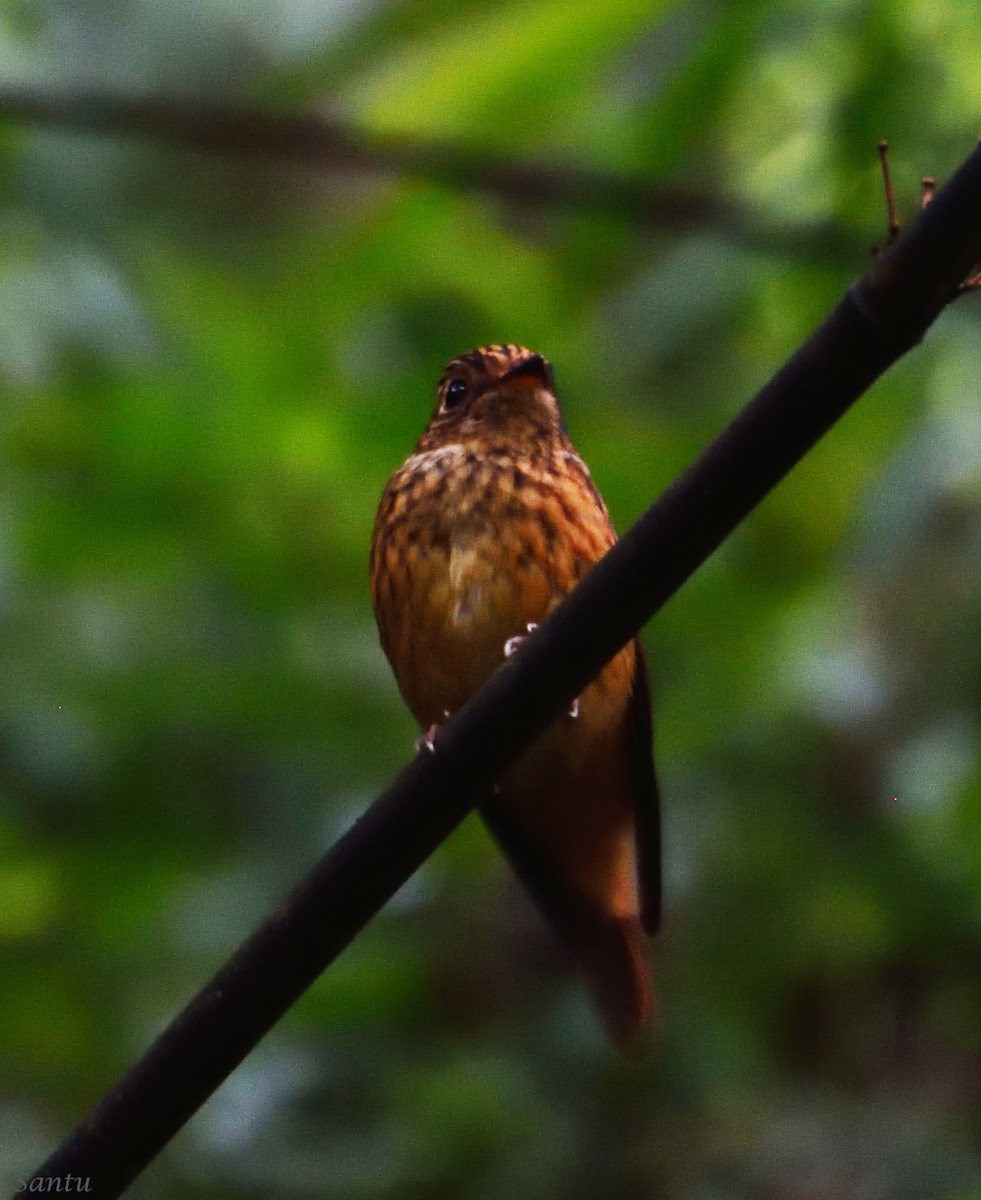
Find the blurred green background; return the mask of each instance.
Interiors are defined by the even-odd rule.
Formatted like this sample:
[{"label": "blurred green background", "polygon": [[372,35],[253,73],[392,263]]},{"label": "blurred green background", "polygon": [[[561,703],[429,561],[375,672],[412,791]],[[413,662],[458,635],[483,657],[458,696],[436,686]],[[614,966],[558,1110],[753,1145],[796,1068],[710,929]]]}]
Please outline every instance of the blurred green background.
[{"label": "blurred green background", "polygon": [[[422,429],[443,362],[475,344],[516,340],[552,358],[571,431],[622,529],[630,524],[836,302],[886,228],[875,142],[890,138],[901,207],[914,212],[923,173],[950,174],[981,129],[981,11],[957,0],[566,1],[9,0],[0,7],[0,58],[4,82],[233,100],[280,113],[320,108],[370,132],[449,140],[523,160],[627,172],[705,197],[706,219],[643,227],[620,216],[502,202],[431,182],[209,156],[147,142],[4,124],[0,162],[0,1177],[11,1192],[300,874],[410,757],[414,732],[375,640],[365,562],[377,496]],[[981,1197],[981,592],[981,300],[967,297],[880,383],[644,632],[653,674],[668,853],[666,930],[652,951],[659,991],[660,1040],[644,1062],[623,1063],[604,1044],[584,994],[474,818],[422,869],[131,1190],[137,1198],[626,1198],[888,1200]],[[723,217],[738,206],[753,213],[753,230]]]}]

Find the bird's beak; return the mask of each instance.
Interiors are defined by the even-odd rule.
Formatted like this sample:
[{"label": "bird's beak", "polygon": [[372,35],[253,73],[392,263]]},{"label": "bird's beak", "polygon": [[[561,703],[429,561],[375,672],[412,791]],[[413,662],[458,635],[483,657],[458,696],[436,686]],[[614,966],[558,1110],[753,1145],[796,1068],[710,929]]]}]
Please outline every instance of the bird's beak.
[{"label": "bird's beak", "polygon": [[502,381],[536,383],[554,394],[554,384],[551,365],[541,354],[533,354],[510,367],[502,377]]}]

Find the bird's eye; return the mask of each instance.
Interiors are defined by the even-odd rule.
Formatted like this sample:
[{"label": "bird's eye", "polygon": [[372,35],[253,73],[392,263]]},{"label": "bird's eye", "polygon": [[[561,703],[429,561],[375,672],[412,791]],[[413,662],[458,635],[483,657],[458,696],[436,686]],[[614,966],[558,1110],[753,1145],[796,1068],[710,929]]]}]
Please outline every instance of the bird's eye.
[{"label": "bird's eye", "polygon": [[458,377],[450,380],[446,389],[443,402],[443,410],[449,410],[459,406],[466,397],[468,390],[466,381],[462,378]]}]

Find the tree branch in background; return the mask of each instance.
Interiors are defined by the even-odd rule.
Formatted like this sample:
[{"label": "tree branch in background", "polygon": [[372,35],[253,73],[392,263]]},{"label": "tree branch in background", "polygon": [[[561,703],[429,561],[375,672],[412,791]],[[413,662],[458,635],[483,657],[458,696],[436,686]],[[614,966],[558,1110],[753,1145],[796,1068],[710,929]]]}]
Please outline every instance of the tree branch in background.
[{"label": "tree branch in background", "polygon": [[144,138],[218,156],[250,156],[334,172],[344,170],[433,181],[456,190],[481,193],[520,207],[568,209],[616,216],[638,226],[679,231],[713,229],[754,250],[784,253],[849,269],[869,248],[839,223],[789,224],[755,212],[736,201],[654,182],[644,178],[565,165],[524,162],[451,142],[425,141],[406,136],[372,134],[324,114],[279,115],[235,105],[188,98],[146,97],[84,91],[63,93],[23,87],[0,88],[0,120],[104,136]]},{"label": "tree branch in background", "polygon": [[981,256],[981,148],[976,150],[907,231],[877,259],[820,328],[534,633],[442,731],[436,752],[420,754],[165,1030],[144,1056],[37,1172],[36,1178],[80,1176],[91,1180],[92,1194],[102,1199],[119,1195],[282,1015],[471,809],[476,799],[660,607],[879,375],[917,343]]}]

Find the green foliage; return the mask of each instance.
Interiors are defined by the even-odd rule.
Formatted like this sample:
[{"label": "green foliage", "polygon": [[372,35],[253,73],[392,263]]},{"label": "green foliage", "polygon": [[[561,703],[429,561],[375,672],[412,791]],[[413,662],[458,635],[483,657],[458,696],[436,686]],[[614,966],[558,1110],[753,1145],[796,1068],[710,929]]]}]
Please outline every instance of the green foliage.
[{"label": "green foliage", "polygon": [[[367,545],[380,488],[422,430],[442,363],[477,343],[522,341],[552,358],[571,430],[622,529],[640,513],[810,331],[865,263],[851,248],[883,241],[885,222],[874,143],[888,136],[903,211],[915,210],[920,176],[952,171],[981,126],[981,17],[951,0],[711,3],[450,3],[67,5],[25,0],[0,15],[0,61],[20,78],[219,97],[256,97],[276,111],[321,104],[372,131],[454,141],[532,162],[563,162],[643,175],[755,213],[754,232],[729,221],[642,229],[615,215],[534,209],[421,181],[218,159],[143,143],[5,127],[0,153],[0,380],[0,1176],[9,1192],[409,757],[414,734],[375,639],[367,591]],[[660,1036],[644,1063],[620,1063],[602,1043],[586,1000],[473,819],[459,831],[308,994],[132,1191],[144,1197],[868,1197],[874,1200],[975,1197],[981,1169],[981,756],[979,750],[981,475],[977,298],[967,298],[863,401],[694,578],[648,629],[667,826],[668,923],[652,953],[659,990]],[[833,229],[827,254],[815,249],[815,226]]]}]

